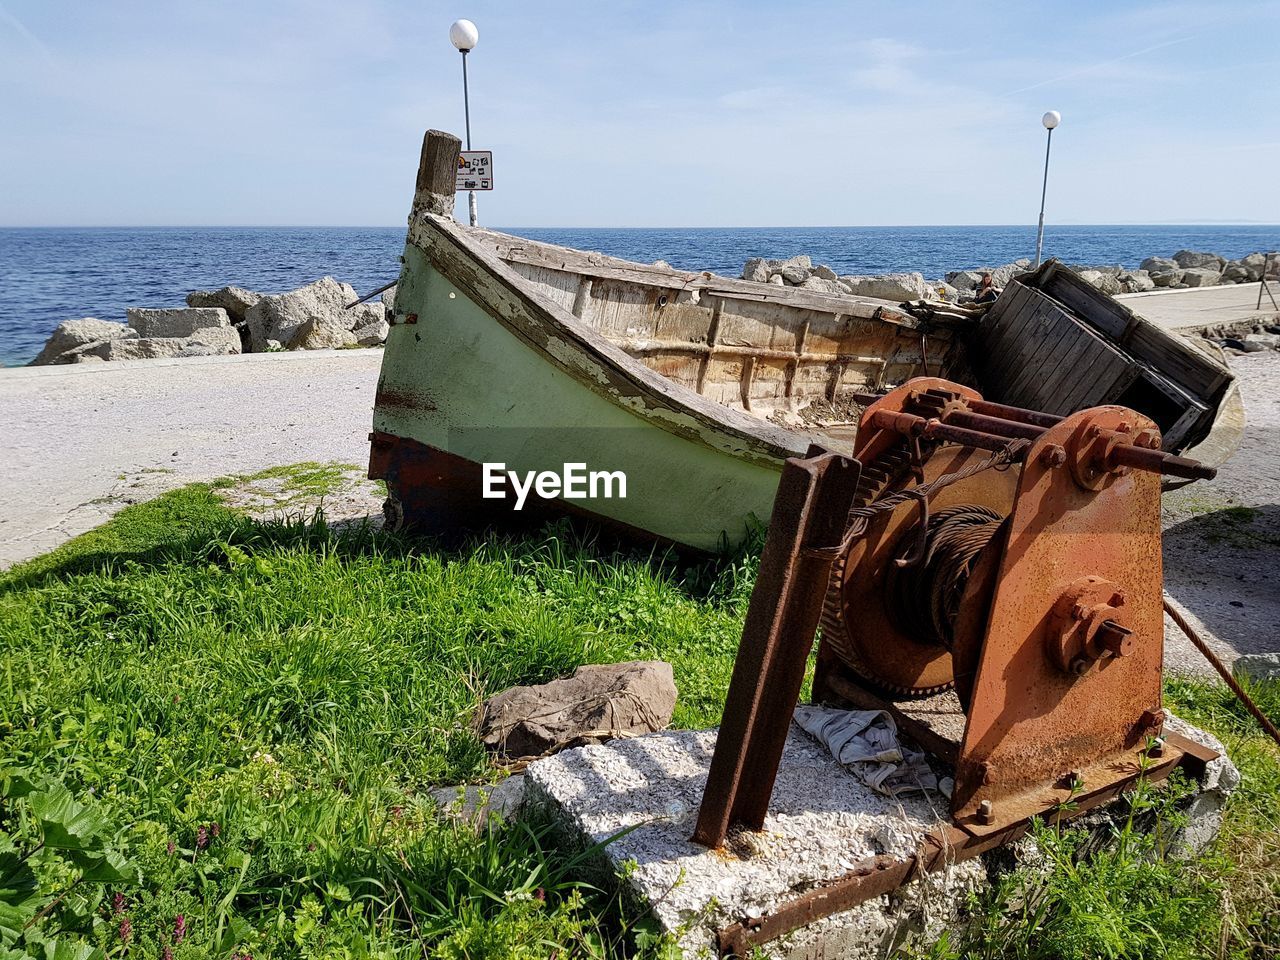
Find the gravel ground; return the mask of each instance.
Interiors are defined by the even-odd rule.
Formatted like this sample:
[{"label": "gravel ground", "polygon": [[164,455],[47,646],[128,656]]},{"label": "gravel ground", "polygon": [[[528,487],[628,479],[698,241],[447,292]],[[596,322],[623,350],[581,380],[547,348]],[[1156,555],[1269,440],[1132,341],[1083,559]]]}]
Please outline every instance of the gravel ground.
[{"label": "gravel ground", "polygon": [[[1220,470],[1214,481],[1200,481],[1165,495],[1163,502],[1165,590],[1211,633],[1210,646],[1229,663],[1239,654],[1280,651],[1280,422],[1280,353],[1263,352],[1229,358],[1238,378],[1246,411],[1246,428],[1240,449]],[[1171,670],[1209,673],[1212,669],[1177,629],[1167,622],[1166,665]]]},{"label": "gravel ground", "polygon": [[104,364],[0,370],[0,458],[0,568],[36,556],[99,524],[128,503],[148,499],[185,483],[305,461],[365,464],[381,350],[348,350],[116,362]]}]

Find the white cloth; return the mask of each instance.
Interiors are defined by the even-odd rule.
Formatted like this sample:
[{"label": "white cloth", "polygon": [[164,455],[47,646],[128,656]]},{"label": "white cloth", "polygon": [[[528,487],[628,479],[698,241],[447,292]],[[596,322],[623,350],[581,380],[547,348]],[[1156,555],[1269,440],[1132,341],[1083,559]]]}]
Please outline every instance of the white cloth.
[{"label": "white cloth", "polygon": [[795,723],[810,736],[828,748],[832,755],[843,767],[873,790],[892,796],[938,788],[938,782],[923,753],[904,747],[899,740],[895,722],[889,712],[878,710],[846,710],[801,704],[794,713]]}]

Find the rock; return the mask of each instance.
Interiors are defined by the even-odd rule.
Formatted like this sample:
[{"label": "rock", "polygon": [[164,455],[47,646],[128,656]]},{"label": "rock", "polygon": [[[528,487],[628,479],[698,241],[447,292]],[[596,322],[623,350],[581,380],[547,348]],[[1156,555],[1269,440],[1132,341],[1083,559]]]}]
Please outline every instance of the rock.
[{"label": "rock", "polygon": [[1214,269],[1194,267],[1184,270],[1180,281],[1190,287],[1212,286],[1218,284],[1221,278],[1219,271]]},{"label": "rock", "polygon": [[346,312],[343,307],[357,298],[357,294],[351,286],[327,276],[301,288],[279,295],[265,296],[246,312],[245,320],[249,333],[251,350],[262,351],[270,338],[289,345],[296,338],[299,328],[313,318],[330,321],[330,326],[350,331],[363,317],[358,308]]},{"label": "rock", "polygon": [[992,270],[993,281],[996,287],[1003,288],[1017,275],[1026,272],[1031,269],[1031,259],[1023,258],[1012,263],[1003,265]]},{"label": "rock", "polygon": [[784,286],[785,282],[781,274],[780,273],[770,276],[768,282],[775,285]]},{"label": "rock", "polygon": [[1260,344],[1266,349],[1280,349],[1280,335],[1269,333],[1253,333],[1244,336],[1242,341],[1245,345],[1245,349],[1249,349],[1249,344]]},{"label": "rock", "polygon": [[1216,254],[1210,253],[1181,250],[1174,254],[1173,259],[1178,266],[1184,269],[1203,268],[1220,273],[1224,267],[1226,262],[1224,258]]},{"label": "rock", "polygon": [[492,817],[503,821],[510,821],[520,812],[524,801],[525,779],[523,774],[515,774],[491,786],[463,785],[439,787],[429,791],[440,813],[480,828]]},{"label": "rock", "polygon": [[1124,292],[1146,292],[1155,288],[1155,284],[1147,270],[1137,270],[1122,273],[1117,277]]},{"label": "rock", "polygon": [[188,294],[186,301],[189,307],[204,307],[221,308],[225,310],[233,324],[241,324],[245,322],[245,315],[249,309],[262,299],[264,295],[235,286],[228,286],[212,291],[194,291]]},{"label": "rock", "polygon": [[815,274],[803,282],[800,286],[805,289],[809,289],[818,292],[840,295],[845,293],[838,281],[821,278]]},{"label": "rock", "polygon": [[788,266],[795,266],[807,271],[812,271],[812,262],[810,257],[806,255],[798,255],[787,259],[777,262],[777,269],[780,270]]},{"label": "rock", "polygon": [[57,326],[38,355],[29,366],[76,362],[78,358],[66,355],[78,348],[111,340],[138,337],[137,331],[121,323],[86,316],[86,318],[65,320]]},{"label": "rock", "polygon": [[194,332],[188,339],[190,349],[203,348],[200,353],[184,353],[179,355],[237,355],[242,353],[242,341],[239,333],[234,327],[226,326],[201,329]]},{"label": "rock", "polygon": [[156,309],[128,308],[126,314],[128,325],[137,331],[139,338],[181,338],[191,336],[198,330],[230,326],[230,317],[224,308],[190,308]]},{"label": "rock", "polygon": [[780,269],[780,274],[785,282],[791,285],[796,286],[800,285],[810,277],[810,269],[800,266],[796,264],[788,264]]},{"label": "rock", "polygon": [[395,312],[395,298],[397,286],[393,285],[381,295],[380,300],[384,307],[385,315],[389,323]]},{"label": "rock", "polygon": [[964,270],[948,272],[945,276],[946,282],[962,293],[966,293],[975,289],[981,281],[982,275],[981,271]]},{"label": "rock", "polygon": [[652,263],[653,267],[662,269],[671,270],[672,268],[671,264],[665,260],[659,259]]},{"label": "rock", "polygon": [[602,741],[622,735],[648,733],[664,729],[670,721],[677,694],[671,665],[662,661],[640,661],[628,663],[580,666],[571,677],[536,686],[516,686],[489,699],[480,708],[477,733],[487,747],[507,757],[538,756],[581,740]]},{"label": "rock", "polygon": [[813,269],[814,276],[827,281],[837,281],[837,274],[828,266],[823,263]]},{"label": "rock", "polygon": [[355,333],[340,322],[328,317],[313,316],[308,318],[299,326],[294,329],[292,335],[285,344],[287,349],[299,350],[334,349],[357,345],[357,339]]},{"label": "rock", "polygon": [[1226,283],[1240,283],[1247,282],[1249,278],[1248,270],[1240,264],[1235,262],[1229,262],[1222,273],[1221,282]]},{"label": "rock", "polygon": [[1122,286],[1117,276],[1097,270],[1089,269],[1078,272],[1079,277],[1101,291],[1110,295],[1114,295],[1122,292]]},{"label": "rock", "polygon": [[381,320],[356,328],[353,332],[356,342],[362,346],[373,346],[384,343],[389,333],[390,325],[386,320]]},{"label": "rock", "polygon": [[763,258],[756,257],[748,259],[745,264],[741,276],[742,279],[757,282],[768,282],[770,274],[769,267],[767,261]]},{"label": "rock", "polygon": [[368,302],[357,306],[346,312],[350,318],[343,321],[345,326],[353,330],[382,323],[387,321],[387,311],[385,305],[380,302]]},{"label": "rock", "polygon": [[1153,283],[1157,287],[1173,287],[1181,282],[1182,272],[1179,268],[1172,270],[1167,270],[1151,271],[1149,275]]},{"label": "rock", "polygon": [[945,302],[955,303],[959,301],[960,294],[960,290],[951,284],[944,282],[939,282],[931,285],[933,292],[937,298]]},{"label": "rock", "polygon": [[110,361],[176,357],[189,345],[189,341],[183,338],[131,338],[107,341],[84,348],[85,353]]},{"label": "rock", "polygon": [[1156,273],[1162,273],[1181,270],[1180,265],[1174,260],[1170,258],[1156,257],[1149,257],[1140,264],[1141,269],[1153,274]]},{"label": "rock", "polygon": [[900,302],[928,298],[929,288],[920,272],[887,274],[876,276],[859,276],[853,275],[841,276],[839,279],[849,286],[854,295]]},{"label": "rock", "polygon": [[1233,666],[1233,672],[1238,676],[1248,677],[1254,680],[1280,680],[1280,651],[1271,653],[1251,654],[1243,655],[1237,658]]}]

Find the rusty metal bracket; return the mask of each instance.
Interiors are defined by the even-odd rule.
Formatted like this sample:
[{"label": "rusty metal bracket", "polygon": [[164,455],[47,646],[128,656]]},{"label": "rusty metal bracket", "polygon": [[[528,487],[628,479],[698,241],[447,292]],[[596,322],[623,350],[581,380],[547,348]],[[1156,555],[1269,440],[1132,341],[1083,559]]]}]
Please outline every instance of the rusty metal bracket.
[{"label": "rusty metal bracket", "polygon": [[762,828],[790,724],[803,682],[807,657],[814,641],[834,556],[828,549],[840,542],[862,469],[856,460],[814,448],[806,459],[787,459],[783,471],[726,701],[723,716],[693,839],[713,849],[722,845],[732,824],[755,830]]}]

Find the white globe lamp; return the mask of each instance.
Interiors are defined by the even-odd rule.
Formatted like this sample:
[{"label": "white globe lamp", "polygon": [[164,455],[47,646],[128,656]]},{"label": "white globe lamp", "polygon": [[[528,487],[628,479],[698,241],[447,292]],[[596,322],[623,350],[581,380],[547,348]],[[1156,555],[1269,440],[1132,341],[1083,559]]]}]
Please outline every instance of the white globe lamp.
[{"label": "white globe lamp", "polygon": [[465,19],[459,19],[451,25],[449,33],[451,43],[462,53],[466,53],[475,48],[479,39],[478,29],[472,21]]},{"label": "white globe lamp", "polygon": [[1043,115],[1042,120],[1043,126],[1048,130],[1052,130],[1058,127],[1061,121],[1061,115],[1058,111],[1050,110]]}]

